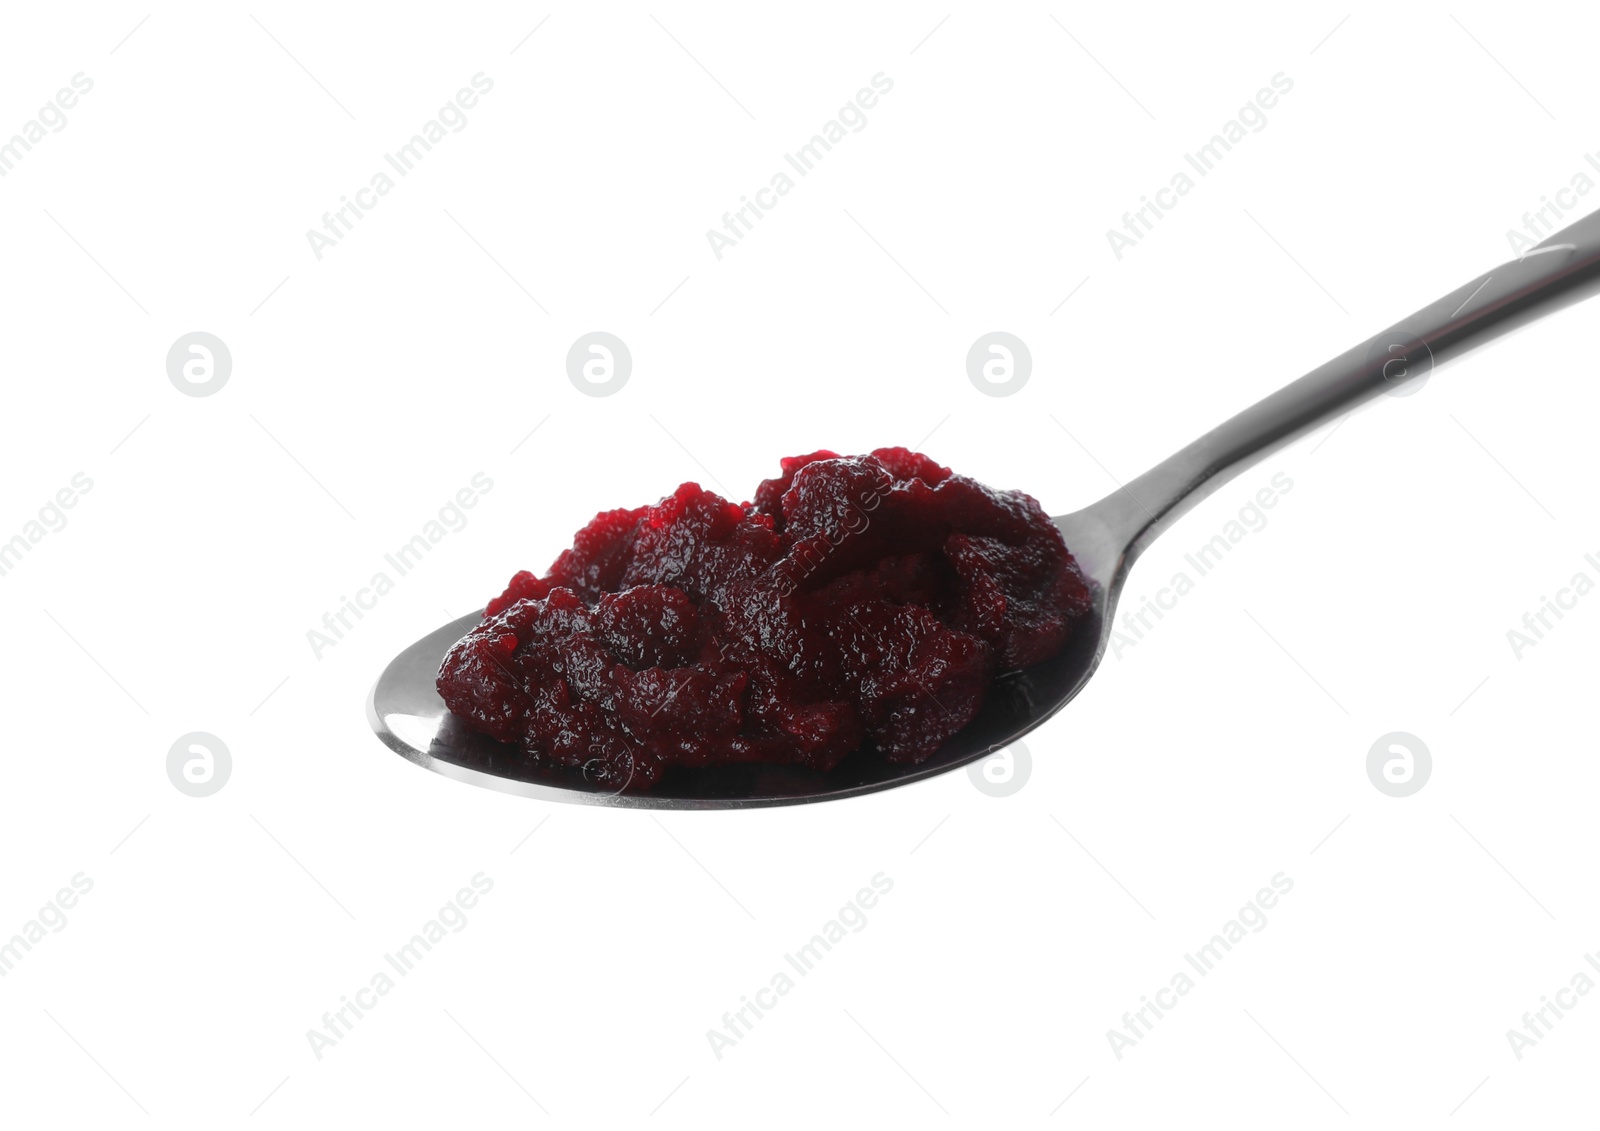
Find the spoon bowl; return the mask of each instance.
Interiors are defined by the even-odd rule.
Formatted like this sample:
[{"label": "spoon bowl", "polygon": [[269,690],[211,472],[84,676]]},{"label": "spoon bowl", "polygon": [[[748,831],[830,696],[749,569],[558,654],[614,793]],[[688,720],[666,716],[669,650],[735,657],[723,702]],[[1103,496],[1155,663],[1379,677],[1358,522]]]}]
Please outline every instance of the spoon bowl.
[{"label": "spoon bowl", "polygon": [[935,776],[985,758],[1035,729],[1069,702],[1088,681],[1106,649],[1114,595],[1115,550],[1097,553],[1108,541],[1103,523],[1092,508],[1056,520],[1070,548],[1087,547],[1079,562],[1089,582],[1094,607],[1077,625],[1064,650],[1048,662],[1000,675],[991,686],[979,715],[927,760],[917,764],[891,763],[870,747],[858,750],[826,774],[801,767],[752,763],[697,768],[671,767],[650,791],[622,791],[590,781],[580,770],[532,763],[518,749],[469,730],[449,713],[434,684],[446,651],[481,621],[481,611],[442,626],[401,652],[381,674],[368,697],[368,720],[386,746],[415,764],[457,780],[536,799],[646,809],[718,809],[767,807],[858,796]]},{"label": "spoon bowl", "polygon": [[825,773],[792,766],[745,764],[692,769],[672,766],[651,790],[629,792],[588,780],[581,770],[534,764],[517,749],[469,731],[447,711],[434,683],[447,650],[482,619],[477,613],[443,626],[401,652],[380,675],[367,701],[368,718],[383,743],[416,764],[457,780],[543,800],[655,809],[739,809],[842,799],[919,781],[981,760],[1035,730],[1076,696],[1094,674],[1109,642],[1118,594],[1137,556],[1180,516],[1247,467],[1318,427],[1381,396],[1414,393],[1437,367],[1475,347],[1600,291],[1600,213],[1595,213],[1344,353],[1245,410],[1090,507],[1055,520],[1089,584],[1094,604],[1060,654],[1044,663],[998,676],[977,718],[921,764],[892,763],[868,746]]}]

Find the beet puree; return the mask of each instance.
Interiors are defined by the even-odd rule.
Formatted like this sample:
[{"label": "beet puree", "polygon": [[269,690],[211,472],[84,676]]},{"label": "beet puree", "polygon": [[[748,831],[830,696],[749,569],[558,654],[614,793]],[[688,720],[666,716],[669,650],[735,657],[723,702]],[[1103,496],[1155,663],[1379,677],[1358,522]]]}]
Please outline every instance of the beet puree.
[{"label": "beet puree", "polygon": [[582,768],[591,782],[646,788],[669,766],[774,761],[828,770],[868,740],[892,762],[921,762],[977,715],[994,675],[1056,656],[1091,602],[1088,589],[1057,528],[1031,496],[990,489],[903,448],[885,448],[856,458],[823,451],[782,461],[782,476],[760,484],[753,503],[736,505],[690,482],[653,506],[603,512],[584,528],[542,579],[524,570],[487,606],[483,622],[448,651],[437,685],[448,708],[474,730],[513,744],[538,761]]}]

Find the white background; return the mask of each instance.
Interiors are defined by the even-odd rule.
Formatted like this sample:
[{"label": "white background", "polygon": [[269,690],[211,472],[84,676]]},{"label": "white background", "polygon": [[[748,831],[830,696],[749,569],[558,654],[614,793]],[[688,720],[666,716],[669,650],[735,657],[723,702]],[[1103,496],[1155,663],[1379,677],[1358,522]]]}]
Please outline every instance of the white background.
[{"label": "white background", "polygon": [[[1295,484],[1260,529],[1029,744],[1033,773],[1012,797],[986,797],[964,773],[850,802],[744,813],[651,814],[535,804],[430,776],[378,745],[362,700],[389,656],[444,621],[479,607],[518,567],[542,570],[595,510],[650,501],[690,478],[744,499],[787,453],[904,444],[1062,513],[1093,501],[1244,405],[1511,256],[1506,233],[1581,170],[1595,145],[1591,14],[1581,6],[964,6],[335,6],[12,5],[4,17],[0,136],[18,129],[79,71],[95,86],[0,183],[6,387],[0,538],[13,536],[79,471],[94,487],[0,582],[8,740],[0,839],[0,937],[18,930],[77,872],[94,888],[0,983],[0,1101],[16,1126],[533,1125],[645,1119],[680,1126],[1040,1123],[1166,1127],[1206,1117],[1247,1127],[1572,1125],[1591,1110],[1600,995],[1587,997],[1519,1060],[1505,1037],[1600,950],[1592,687],[1600,598],[1587,599],[1519,660],[1505,635],[1600,550],[1591,502],[1594,306],[1564,313],[1250,469],[1170,531],[1136,569],[1128,597],[1155,590],[1279,471]],[[1120,262],[1104,236],[1280,71],[1295,83],[1267,120]],[[495,83],[467,120],[319,262],[305,237],[478,71]],[[320,1061],[305,1037],[479,871],[495,885],[468,919]],[[880,71],[894,91],[720,262],[704,236]],[[1119,1061],[1106,1036],[1279,871],[1294,889],[1225,961]],[[705,1038],[878,871],[895,886],[853,933],[719,1061]],[[412,574],[320,659],[305,636],[480,471],[494,488]],[[1035,370],[1015,396],[981,396],[963,369],[973,339],[1002,328],[1030,344]],[[584,397],[565,376],[568,345],[599,328],[630,344],[634,373],[616,396]],[[1412,798],[1385,797],[1366,778],[1368,747],[1396,729],[1427,742],[1434,774]],[[168,346],[197,329],[229,344],[233,373],[216,396],[183,396],[164,371]],[[214,797],[188,798],[167,781],[168,746],[197,729],[228,744],[234,771]]]}]

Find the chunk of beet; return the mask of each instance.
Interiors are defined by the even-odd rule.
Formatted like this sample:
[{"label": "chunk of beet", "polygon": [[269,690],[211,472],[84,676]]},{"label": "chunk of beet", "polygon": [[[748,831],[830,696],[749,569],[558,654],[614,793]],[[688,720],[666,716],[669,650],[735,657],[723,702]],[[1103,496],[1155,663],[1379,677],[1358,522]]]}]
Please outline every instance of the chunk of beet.
[{"label": "chunk of beet", "polygon": [[829,770],[868,741],[893,761],[921,762],[975,718],[995,674],[1057,655],[1091,605],[1087,584],[1053,523],[1029,495],[987,487],[904,448],[886,448],[850,458],[825,450],[783,460],[781,476],[760,483],[753,503],[739,506],[690,482],[652,506],[601,512],[542,577],[520,571],[488,606],[483,621],[447,653],[437,682],[446,705],[470,728],[520,748],[536,761],[578,768],[594,782],[616,788],[648,788],[669,768],[761,761]]}]

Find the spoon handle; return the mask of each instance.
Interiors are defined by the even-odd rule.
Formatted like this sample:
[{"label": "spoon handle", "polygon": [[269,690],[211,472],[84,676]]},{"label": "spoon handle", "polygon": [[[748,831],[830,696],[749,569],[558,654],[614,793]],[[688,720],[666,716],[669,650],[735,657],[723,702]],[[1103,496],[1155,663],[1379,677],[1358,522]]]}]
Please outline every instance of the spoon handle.
[{"label": "spoon handle", "polygon": [[1600,292],[1600,215],[1599,211],[1573,223],[1511,261],[1497,267],[1242,411],[1090,508],[1104,524],[1111,541],[1124,546],[1121,567],[1124,571],[1159,534],[1189,509],[1251,465],[1317,427],[1383,393],[1400,396],[1415,391],[1434,368],[1523,325]]}]

